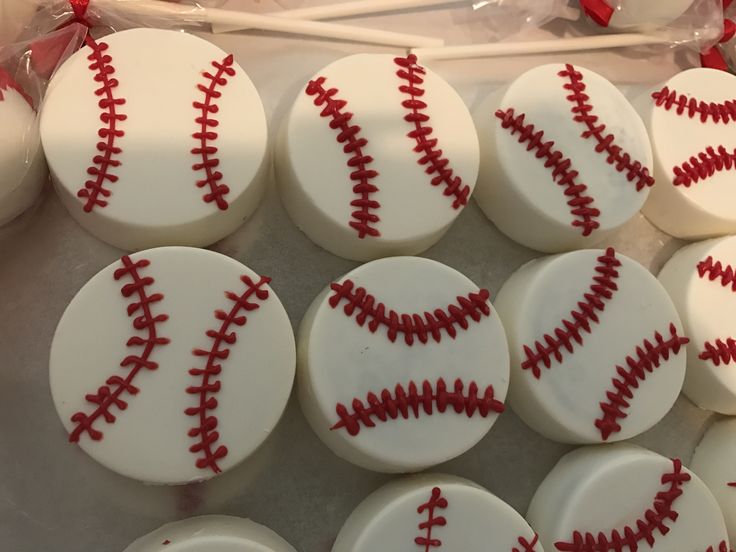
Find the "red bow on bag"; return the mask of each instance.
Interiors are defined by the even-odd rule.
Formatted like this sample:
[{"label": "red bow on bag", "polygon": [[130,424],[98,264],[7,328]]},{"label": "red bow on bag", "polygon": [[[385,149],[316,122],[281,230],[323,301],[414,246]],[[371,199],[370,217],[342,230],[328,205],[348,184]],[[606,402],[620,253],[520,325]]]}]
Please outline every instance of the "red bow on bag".
[{"label": "red bow on bag", "polygon": [[733,0],[723,0],[724,24],[724,30],[718,44],[712,47],[708,50],[700,55],[702,67],[712,68],[725,71],[729,71],[729,67],[724,55],[719,46],[719,44],[727,43],[733,38],[736,33],[736,22],[725,17],[725,13],[728,8],[732,4]]},{"label": "red bow on bag", "polygon": [[614,9],[604,0],[580,0],[580,4],[585,14],[602,27],[607,27],[614,12]]}]

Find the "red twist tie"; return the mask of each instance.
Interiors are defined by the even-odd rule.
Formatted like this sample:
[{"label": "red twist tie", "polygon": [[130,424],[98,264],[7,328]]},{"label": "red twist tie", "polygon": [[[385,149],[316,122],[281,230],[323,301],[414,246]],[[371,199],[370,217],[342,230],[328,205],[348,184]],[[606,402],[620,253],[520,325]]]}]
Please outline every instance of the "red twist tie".
[{"label": "red twist tie", "polygon": [[586,15],[599,25],[603,27],[608,27],[613,14],[615,10],[604,0],[580,0],[581,7]]}]

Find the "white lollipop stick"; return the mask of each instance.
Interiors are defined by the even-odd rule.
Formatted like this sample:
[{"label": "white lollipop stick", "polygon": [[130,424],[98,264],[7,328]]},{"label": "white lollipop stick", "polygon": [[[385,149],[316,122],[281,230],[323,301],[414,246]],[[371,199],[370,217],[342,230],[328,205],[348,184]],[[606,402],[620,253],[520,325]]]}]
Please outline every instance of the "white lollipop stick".
[{"label": "white lollipop stick", "polygon": [[478,58],[551,53],[627,47],[667,43],[671,41],[663,35],[630,33],[632,34],[621,34],[567,38],[530,42],[509,42],[440,47],[413,48],[412,52],[425,61],[429,59],[440,60]]},{"label": "white lollipop stick", "polygon": [[[449,5],[461,3],[468,3],[468,0],[355,0],[346,2],[273,12],[267,15],[289,19],[297,19],[314,21],[337,18],[376,14],[377,13],[398,11],[404,9],[428,7],[440,5]],[[217,24],[213,26],[213,33],[221,33],[239,31],[248,29],[248,27],[237,24],[229,24],[221,25]]]},{"label": "white lollipop stick", "polygon": [[93,0],[93,5],[116,10],[130,15],[153,16],[161,16],[188,21],[208,23],[212,25],[236,25],[261,30],[373,44],[403,47],[437,47],[445,44],[442,39],[372,29],[339,24],[287,19],[266,15],[253,14],[244,12],[211,8],[195,8],[154,0]]}]

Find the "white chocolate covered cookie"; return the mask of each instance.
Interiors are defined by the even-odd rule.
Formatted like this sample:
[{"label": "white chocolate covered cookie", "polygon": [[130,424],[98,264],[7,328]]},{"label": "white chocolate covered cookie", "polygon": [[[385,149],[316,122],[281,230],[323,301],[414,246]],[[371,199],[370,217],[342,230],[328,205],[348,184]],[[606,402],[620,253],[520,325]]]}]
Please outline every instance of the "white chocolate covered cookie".
[{"label": "white chocolate covered cookie", "polygon": [[736,165],[736,77],[728,72],[704,68],[696,68],[679,73],[651,92],[639,98],[635,103],[650,133],[654,154],[654,173],[657,183],[643,209],[645,216],[662,230],[676,237],[691,239],[710,237],[736,232],[736,211],[732,208],[736,199],[736,190],[732,184]]},{"label": "white chocolate covered cookie", "polygon": [[731,418],[716,422],[706,433],[696,450],[691,463],[691,468],[709,488],[718,502],[724,515],[731,543],[736,543],[736,419]]},{"label": "white chocolate covered cookie", "polygon": [[550,439],[572,443],[593,443],[628,439],[645,431],[661,420],[677,399],[684,380],[686,365],[685,345],[688,341],[675,308],[663,287],[642,265],[610,249],[604,250],[585,250],[539,259],[525,265],[510,277],[494,301],[506,328],[511,356],[511,384],[509,398],[512,408],[530,426]]},{"label": "white chocolate covered cookie", "polygon": [[134,29],[108,35],[96,42],[88,39],[87,45],[65,62],[50,82],[41,117],[41,138],[58,193],[72,216],[86,229],[104,241],[128,250],[164,245],[208,245],[233,232],[258,205],[265,186],[267,135],[265,113],[255,87],[234,58],[208,42],[187,33],[154,29]]},{"label": "white chocolate covered cookie", "polygon": [[335,543],[332,552],[367,552],[403,550],[417,552],[486,552],[490,550],[508,552],[543,552],[537,536],[521,516],[510,506],[483,488],[467,480],[443,475],[423,475],[406,478],[384,486],[365,499],[348,518]]},{"label": "white chocolate covered cookie", "polygon": [[301,406],[314,431],[337,455],[363,467],[386,472],[415,472],[458,456],[472,447],[487,433],[503,409],[508,382],[508,351],[503,328],[489,300],[489,294],[454,269],[425,258],[395,257],[374,261],[355,269],[332,284],[314,300],[300,327],[298,343],[298,381]]},{"label": "white chocolate covered cookie", "polygon": [[688,368],[683,391],[694,403],[703,408],[730,415],[736,414],[736,236],[697,243],[682,248],[666,263],[659,275],[659,279],[672,298],[682,319],[685,330],[692,342],[688,350]]},{"label": "white chocolate covered cookie", "polygon": [[297,97],[283,124],[277,147],[276,168],[282,199],[296,225],[318,245],[339,256],[359,260],[368,260],[383,256],[420,253],[439,240],[467,203],[475,185],[478,169],[478,141],[471,117],[465,105],[454,89],[435,73],[421,66],[413,54],[405,58],[388,55],[362,54],[343,58],[327,66],[313,77]]},{"label": "white chocolate covered cookie", "polygon": [[526,519],[539,532],[540,541],[547,551],[574,552],[728,552],[728,539],[722,514],[715,499],[703,482],[676,459],[672,460],[642,448],[626,444],[579,448],[564,456],[543,481],[532,500]]},{"label": "white chocolate covered cookie", "polygon": [[250,520],[231,516],[209,515],[181,520],[167,524],[137,540],[127,547],[124,552],[296,552],[294,548],[278,535],[271,530]]},{"label": "white chocolate covered cookie", "polygon": [[474,113],[481,146],[481,169],[475,196],[482,209],[500,230],[514,240],[530,248],[548,252],[556,252],[585,247],[600,242],[634,216],[642,206],[654,181],[650,173],[652,154],[645,127],[636,112],[619,90],[603,77],[587,69],[571,65],[553,64],[538,67],[524,73],[507,87],[489,96]]},{"label": "white chocolate covered cookie", "polygon": [[50,381],[53,400],[70,439],[97,461],[120,474],[150,483],[177,484],[203,480],[230,469],[251,454],[273,430],[283,412],[292,387],[295,365],[295,348],[291,327],[283,306],[268,285],[270,278],[259,276],[232,258],[206,250],[167,246],[126,256],[99,272],[74,296],[57,327],[50,352]]}]

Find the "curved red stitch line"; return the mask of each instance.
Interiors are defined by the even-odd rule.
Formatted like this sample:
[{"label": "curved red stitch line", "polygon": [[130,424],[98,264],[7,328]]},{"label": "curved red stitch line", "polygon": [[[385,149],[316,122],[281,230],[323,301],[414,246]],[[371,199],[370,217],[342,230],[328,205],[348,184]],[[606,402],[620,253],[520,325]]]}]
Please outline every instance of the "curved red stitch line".
[{"label": "curved red stitch line", "polygon": [[333,309],[338,307],[343,299],[347,300],[342,310],[346,316],[350,317],[357,311],[355,319],[357,324],[362,327],[368,319],[368,330],[374,334],[381,325],[387,327],[387,338],[394,343],[398,334],[402,332],[406,345],[413,346],[415,337],[423,344],[427,344],[430,337],[436,342],[440,343],[443,329],[453,340],[457,334],[456,325],[466,331],[469,326],[468,317],[478,323],[483,316],[488,316],[492,313],[489,303],[490,291],[481,288],[477,293],[469,293],[467,297],[457,296],[457,304],[448,305],[446,310],[436,309],[432,312],[416,313],[399,313],[386,307],[384,303],[379,302],[362,287],[355,288],[353,280],[347,279],[340,283],[331,283],[331,289],[335,292],[329,299],[329,304]]},{"label": "curved red stitch line", "polygon": [[709,119],[716,123],[723,122],[723,124],[727,124],[732,121],[736,120],[736,99],[728,100],[721,103],[702,101],[684,94],[680,94],[675,90],[671,90],[666,86],[659,91],[652,92],[652,97],[655,101],[656,106],[669,110],[675,107],[677,115],[681,115],[687,111],[687,117],[692,118],[698,115],[702,123],[706,123]]},{"label": "curved red stitch line", "polygon": [[233,67],[234,57],[230,54],[224,58],[222,62],[212,61],[211,65],[217,70],[214,75],[208,72],[203,72],[203,77],[209,81],[209,85],[197,84],[197,89],[204,94],[204,102],[194,101],[192,105],[201,113],[194,121],[200,126],[200,130],[191,136],[199,141],[199,146],[192,149],[191,153],[201,157],[201,161],[192,165],[194,171],[205,170],[205,178],[196,182],[197,187],[202,188],[207,185],[210,191],[201,198],[207,203],[215,202],[220,210],[228,210],[228,203],[224,196],[228,194],[230,190],[228,186],[220,183],[223,177],[222,172],[213,169],[219,166],[220,161],[216,156],[218,148],[211,143],[218,138],[218,133],[211,129],[219,125],[219,121],[215,118],[209,116],[218,113],[220,107],[213,101],[221,97],[222,93],[216,88],[224,86],[228,83],[226,76],[232,77],[237,73]]},{"label": "curved red stitch line", "polygon": [[34,108],[32,99],[11,76],[8,72],[1,68],[0,69],[0,101],[4,101],[5,97],[3,93],[10,89],[16,92],[28,103],[31,108]]},{"label": "curved red stitch line", "polygon": [[222,365],[218,362],[228,358],[230,351],[228,347],[237,341],[236,331],[230,331],[231,325],[244,326],[248,317],[239,314],[241,310],[248,312],[259,309],[260,305],[248,300],[255,295],[256,300],[265,301],[269,296],[269,291],[261,288],[272,280],[267,277],[261,277],[257,283],[245,274],[240,280],[246,285],[246,291],[240,295],[229,291],[224,294],[227,298],[235,303],[229,312],[215,310],[215,318],[222,322],[219,329],[208,329],[205,334],[214,341],[208,350],[198,348],[193,350],[193,356],[206,357],[205,368],[191,368],[188,373],[196,378],[201,378],[201,384],[187,387],[186,393],[199,396],[199,405],[185,409],[185,415],[198,417],[198,424],[189,430],[188,436],[198,440],[188,450],[194,454],[203,453],[196,461],[196,467],[202,469],[210,468],[214,473],[222,472],[217,462],[228,454],[227,446],[221,445],[214,451],[213,446],[219,439],[219,434],[216,430],[218,425],[217,415],[210,415],[210,411],[217,409],[218,401],[213,395],[221,390],[221,381],[214,379],[222,372]]},{"label": "curved red stitch line", "polygon": [[364,149],[368,144],[368,140],[360,135],[361,127],[349,122],[354,118],[354,113],[342,110],[347,106],[347,101],[335,97],[338,92],[337,88],[324,89],[325,77],[320,77],[316,80],[310,81],[305,91],[310,96],[315,96],[314,105],[318,107],[325,106],[319,116],[332,118],[329,124],[330,128],[338,131],[337,142],[343,144],[343,152],[351,156],[346,164],[351,169],[350,180],[356,183],[351,190],[360,197],[351,201],[350,206],[359,208],[351,213],[352,219],[348,225],[357,231],[360,239],[370,236],[375,237],[380,236],[379,230],[372,225],[377,223],[381,220],[373,211],[380,208],[381,204],[371,197],[380,190],[371,180],[377,177],[379,173],[367,167],[374,161],[372,157],[364,153]]},{"label": "curved red stitch line", "polygon": [[118,181],[118,177],[110,172],[111,168],[121,166],[121,161],[113,158],[122,152],[121,148],[116,145],[116,139],[125,135],[124,131],[118,128],[117,122],[127,120],[127,115],[118,112],[116,107],[126,104],[126,99],[115,97],[114,90],[119,84],[118,79],[109,77],[116,72],[111,64],[112,56],[103,53],[110,47],[104,42],[97,43],[87,35],[86,42],[93,52],[87,58],[93,62],[88,68],[96,72],[94,80],[102,85],[95,91],[95,95],[104,97],[98,101],[98,107],[103,110],[100,116],[100,120],[105,126],[99,129],[98,136],[104,140],[97,143],[96,148],[103,155],[94,155],[93,160],[94,165],[87,168],[87,173],[96,179],[86,181],[83,188],[79,189],[76,195],[80,198],[88,198],[83,208],[85,212],[91,212],[95,206],[104,207],[109,203],[98,196],[109,197],[112,193],[105,186],[105,180],[114,183]]},{"label": "curved red stitch line", "polygon": [[560,324],[549,333],[544,333],[543,340],[537,340],[532,346],[524,345],[525,360],[521,364],[522,369],[531,370],[534,377],[539,379],[541,375],[540,361],[548,370],[551,366],[553,360],[560,364],[563,359],[563,352],[573,353],[575,344],[583,345],[583,333],[592,333],[592,323],[599,323],[598,313],[604,311],[606,301],[611,299],[618,289],[617,281],[619,274],[616,268],[621,267],[621,263],[616,257],[614,248],[608,248],[605,253],[597,258],[597,262],[589,289],[577,303],[578,310],[572,310],[568,318],[562,320]]},{"label": "curved red stitch line", "polygon": [[699,276],[703,279],[707,276],[708,280],[713,281],[720,279],[721,283],[723,287],[731,287],[731,292],[736,292],[736,270],[729,264],[724,264],[720,261],[716,261],[712,256],[708,256],[706,259],[698,263],[697,268]]},{"label": "curved red stitch line", "polygon": [[679,515],[673,508],[675,502],[683,493],[682,486],[691,480],[691,475],[682,471],[682,464],[680,460],[673,459],[673,471],[663,475],[660,482],[667,487],[656,494],[652,506],[643,513],[634,526],[627,526],[620,529],[614,529],[609,536],[602,531],[597,534],[574,531],[570,542],[560,541],[555,543],[555,548],[562,552],[623,552],[627,546],[632,552],[638,550],[640,541],[646,541],[651,548],[655,544],[655,532],[665,535],[670,529],[664,524],[669,520],[675,522]]},{"label": "curved red stitch line", "polygon": [[[699,262],[697,266],[698,275],[702,279],[707,279],[712,282],[719,280],[721,285],[726,288],[730,287],[732,292],[736,292],[736,270],[729,264],[724,264],[720,261],[716,261],[712,256],[708,256],[705,260]],[[704,345],[704,349],[699,355],[699,359],[707,361],[712,361],[715,366],[719,366],[722,363],[727,365],[736,360],[736,340],[730,337],[724,339],[719,338],[714,342],[706,341]]]},{"label": "curved red stitch line", "polygon": [[83,433],[87,433],[91,439],[97,441],[103,439],[103,433],[92,426],[101,415],[106,423],[115,423],[116,417],[109,410],[114,406],[123,412],[129,404],[119,397],[126,392],[130,395],[135,395],[141,390],[132,384],[141,369],[154,370],[158,369],[158,364],[150,359],[156,346],[170,343],[169,339],[158,335],[156,325],[167,320],[169,315],[163,314],[153,315],[150,308],[152,304],[161,301],[164,297],[162,293],[147,294],[145,288],[152,285],[155,281],[153,277],[140,275],[139,270],[150,265],[150,261],[141,258],[134,263],[128,255],[121,258],[123,267],[115,270],[113,276],[116,281],[127,275],[131,278],[132,282],[124,285],[121,290],[122,296],[126,298],[136,295],[138,300],[128,304],[127,311],[129,318],[140,309],[142,314],[133,319],[132,326],[137,331],[146,330],[147,336],[134,335],[127,340],[126,347],[143,346],[143,351],[138,355],[128,355],[120,363],[121,367],[131,367],[125,379],[115,375],[109,377],[103,386],[99,387],[96,393],[85,395],[87,402],[97,405],[92,413],[77,412],[70,419],[77,424],[69,438],[70,442],[78,442]]},{"label": "curved red stitch line", "polygon": [[532,542],[527,541],[524,537],[519,537],[518,542],[522,548],[521,549],[514,547],[511,552],[535,552],[535,547],[538,542],[539,536],[535,533]]},{"label": "curved red stitch line", "polygon": [[441,490],[438,486],[432,489],[430,500],[417,507],[417,513],[421,515],[426,511],[427,513],[427,520],[419,523],[418,527],[421,534],[415,538],[415,542],[418,546],[423,547],[425,552],[429,552],[431,548],[438,548],[442,546],[442,540],[432,537],[433,528],[446,526],[447,522],[445,517],[439,516],[435,517],[435,509],[444,509],[448,507],[448,503],[447,499],[441,496]]},{"label": "curved red stitch line", "polygon": [[726,342],[719,338],[714,342],[706,341],[704,345],[704,350],[699,354],[698,358],[707,361],[711,361],[716,367],[722,364],[727,365],[736,360],[736,340],[727,337]]},{"label": "curved red stitch line", "polygon": [[356,397],[352,402],[352,412],[344,405],[339,402],[336,406],[336,413],[340,420],[330,429],[335,430],[345,428],[349,435],[354,436],[358,435],[361,429],[361,424],[367,428],[373,428],[377,424],[370,418],[375,417],[381,422],[385,422],[389,419],[395,420],[400,416],[406,420],[412,415],[417,419],[423,411],[426,415],[433,415],[435,406],[439,413],[444,413],[449,406],[458,414],[465,412],[469,418],[477,413],[484,418],[493,413],[502,413],[505,408],[503,403],[495,399],[495,393],[492,385],[487,386],[482,396],[477,384],[473,381],[468,385],[467,394],[464,389],[465,385],[459,377],[455,382],[454,391],[449,391],[443,378],[439,378],[434,386],[427,380],[421,383],[421,391],[413,380],[409,382],[406,389],[402,384],[397,384],[392,393],[391,389],[383,389],[379,396],[372,392],[367,393],[366,404]]},{"label": "curved red stitch line", "polygon": [[655,182],[648,169],[639,160],[632,160],[631,156],[618,145],[614,143],[616,137],[611,133],[605,134],[607,125],[599,122],[599,116],[592,114],[593,106],[590,102],[590,98],[585,92],[586,88],[582,73],[576,70],[572,64],[566,64],[566,69],[557,73],[561,77],[566,78],[570,81],[562,87],[572,93],[566,99],[575,104],[571,110],[574,115],[574,121],[584,124],[587,130],[582,133],[581,137],[586,140],[592,136],[597,143],[595,149],[597,153],[607,153],[606,163],[615,167],[618,172],[625,172],[627,180],[631,182],[636,181],[636,190],[640,192],[643,188],[653,186]]},{"label": "curved red stitch line", "polygon": [[566,202],[571,208],[571,213],[576,219],[571,222],[572,226],[581,228],[584,236],[588,236],[601,225],[596,219],[600,215],[600,211],[596,208],[589,206],[595,201],[587,192],[587,185],[577,182],[579,172],[571,168],[572,162],[559,151],[553,149],[554,141],[544,141],[544,131],[536,131],[534,124],[525,125],[525,113],[517,117],[513,108],[505,110],[497,110],[495,115],[501,122],[502,128],[509,129],[512,136],[519,132],[518,142],[522,144],[528,142],[526,148],[530,153],[533,149],[536,158],[544,160],[544,167],[551,170],[553,181],[565,188],[564,195],[571,198]]},{"label": "curved red stitch line", "polygon": [[683,186],[689,188],[692,184],[709,178],[714,176],[716,172],[732,170],[736,167],[736,150],[730,152],[722,145],[716,149],[709,147],[695,156],[690,157],[689,160],[673,168],[673,185],[678,186]]},{"label": "curved red stitch line", "polygon": [[434,175],[430,184],[435,187],[441,184],[445,185],[444,196],[454,197],[453,208],[458,209],[467,204],[470,193],[470,186],[462,184],[462,179],[454,174],[453,169],[449,167],[450,161],[443,156],[443,150],[438,148],[438,138],[430,138],[434,130],[429,124],[431,118],[424,110],[428,107],[427,103],[419,99],[425,94],[425,90],[419,86],[424,82],[422,76],[426,74],[426,70],[421,66],[417,64],[417,57],[412,54],[405,58],[397,57],[393,59],[399,69],[396,73],[398,77],[409,84],[399,86],[399,91],[410,97],[402,102],[402,106],[410,111],[403,119],[415,127],[406,135],[417,143],[413,150],[417,153],[423,154],[417,162],[423,166],[428,165],[425,172],[429,175]]},{"label": "curved red stitch line", "polygon": [[721,541],[721,542],[717,547],[711,546],[709,546],[707,550],[704,552],[729,552],[728,543],[727,545],[726,541]]},{"label": "curved red stitch line", "polygon": [[648,338],[635,348],[635,356],[627,356],[625,360],[627,368],[617,365],[616,370],[617,376],[612,379],[613,389],[606,392],[607,401],[599,403],[604,416],[595,420],[595,425],[600,431],[603,440],[606,441],[612,433],[621,432],[621,426],[617,421],[627,417],[625,410],[630,407],[630,401],[634,396],[634,390],[639,388],[639,381],[646,381],[647,373],[651,373],[660,366],[661,362],[666,361],[670,358],[670,354],[675,355],[679,354],[681,348],[689,342],[688,338],[678,336],[674,323],[669,325],[670,339],[665,340],[660,332],[655,332],[653,344]]}]

